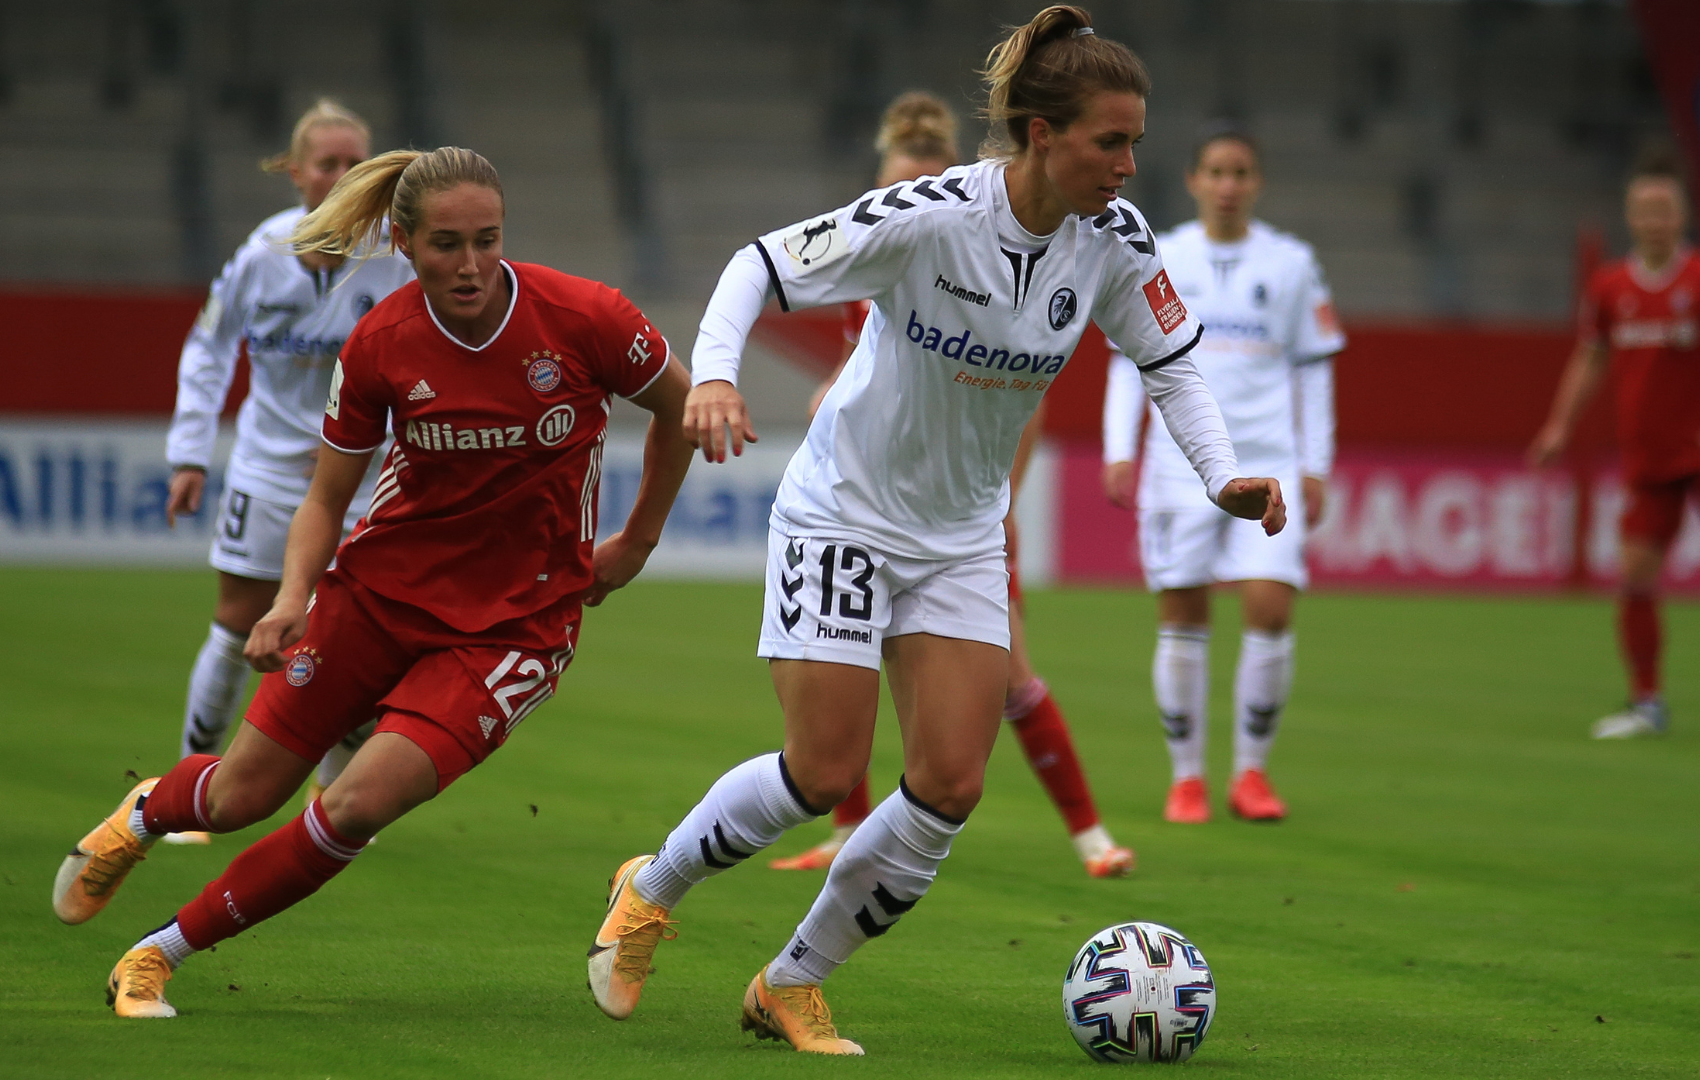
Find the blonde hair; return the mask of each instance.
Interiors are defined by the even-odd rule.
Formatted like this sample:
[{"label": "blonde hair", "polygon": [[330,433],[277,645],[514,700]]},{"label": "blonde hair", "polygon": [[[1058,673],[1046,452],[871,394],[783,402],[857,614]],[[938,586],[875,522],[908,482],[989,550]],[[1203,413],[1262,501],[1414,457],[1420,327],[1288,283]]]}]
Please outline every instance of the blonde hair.
[{"label": "blonde hair", "polygon": [[261,160],[259,167],[267,173],[285,173],[293,164],[300,164],[306,158],[308,137],[315,128],[337,126],[347,127],[355,131],[369,143],[371,137],[370,128],[361,117],[332,98],[322,97],[298,119],[293,130],[288,150]]},{"label": "blonde hair", "polygon": [[1005,38],[990,51],[981,74],[987,84],[988,100],[982,114],[993,126],[981,155],[1006,158],[1027,150],[1030,120],[1039,117],[1062,129],[1079,117],[1091,95],[1099,91],[1130,92],[1146,98],[1152,85],[1146,66],[1127,47],[1099,36],[1093,31],[1091,14],[1078,6],[1056,5],[1043,9],[1026,25],[1010,29]]},{"label": "blonde hair", "polygon": [[885,109],[874,147],[886,161],[897,154],[921,161],[944,161],[954,164],[959,158],[956,136],[957,120],[943,100],[926,91],[910,91],[899,96]]},{"label": "blonde hair", "polygon": [[466,184],[485,187],[504,197],[497,172],[485,158],[470,149],[443,147],[431,151],[397,150],[384,153],[352,167],[333,187],[322,204],[299,221],[288,242],[296,254],[314,253],[345,257],[388,238],[377,235],[386,217],[410,235],[420,227],[424,196]]}]

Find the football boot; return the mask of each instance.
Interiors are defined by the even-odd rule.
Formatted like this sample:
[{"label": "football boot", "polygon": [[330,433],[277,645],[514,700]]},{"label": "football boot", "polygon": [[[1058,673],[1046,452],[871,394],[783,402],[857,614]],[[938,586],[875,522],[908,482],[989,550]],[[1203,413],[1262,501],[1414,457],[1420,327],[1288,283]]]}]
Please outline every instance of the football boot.
[{"label": "football boot", "polygon": [[153,946],[133,948],[124,954],[110,974],[106,992],[107,1004],[122,1018],[168,1018],[177,1016],[175,1008],[165,999],[164,984],[172,978],[172,968],[161,949]]},{"label": "football boot", "polygon": [[138,800],[152,791],[160,780],[156,777],[141,781],[133,787],[114,811],[73,847],[62,863],[55,880],[52,897],[54,912],[62,922],[75,925],[85,922],[100,912],[115,894],[133,866],[145,859],[151,840],[145,841],[131,830],[129,820]]},{"label": "football boot", "polygon": [[797,855],[786,857],[775,858],[769,862],[769,867],[778,870],[823,871],[829,869],[832,863],[843,846],[843,842],[836,839],[829,839]]},{"label": "football boot", "polygon": [[1136,854],[1130,849],[1116,844],[1100,855],[1084,860],[1084,865],[1089,876],[1096,879],[1123,877],[1128,876],[1136,866]]},{"label": "football boot", "polygon": [[1208,789],[1203,778],[1195,776],[1175,781],[1168,792],[1163,815],[1165,821],[1173,823],[1196,824],[1207,823],[1211,818]]},{"label": "football boot", "polygon": [[1286,804],[1276,795],[1262,769],[1245,769],[1235,780],[1230,793],[1229,805],[1233,814],[1245,820],[1275,822],[1285,818],[1287,811]]},{"label": "football boot", "polygon": [[1627,739],[1664,734],[1668,728],[1668,710],[1661,698],[1650,698],[1632,704],[1622,712],[1602,718],[1592,726],[1591,733],[1593,739]]},{"label": "football boot", "polygon": [[633,880],[638,871],[654,859],[654,855],[642,855],[629,860],[620,867],[611,881],[607,914],[588,953],[588,984],[597,1005],[607,1016],[617,1020],[627,1019],[636,1008],[657,946],[661,940],[677,937],[668,910],[644,900],[635,891]]},{"label": "football boot", "polygon": [[818,984],[778,987],[769,986],[765,977],[768,968],[764,966],[750,983],[744,998],[740,1025],[743,1030],[754,1032],[759,1039],[770,1039],[787,1042],[797,1051],[820,1054],[862,1056],[865,1052],[859,1044],[839,1036]]},{"label": "football boot", "polygon": [[163,837],[163,841],[170,845],[207,845],[211,843],[211,833],[203,831],[185,831],[168,833]]}]

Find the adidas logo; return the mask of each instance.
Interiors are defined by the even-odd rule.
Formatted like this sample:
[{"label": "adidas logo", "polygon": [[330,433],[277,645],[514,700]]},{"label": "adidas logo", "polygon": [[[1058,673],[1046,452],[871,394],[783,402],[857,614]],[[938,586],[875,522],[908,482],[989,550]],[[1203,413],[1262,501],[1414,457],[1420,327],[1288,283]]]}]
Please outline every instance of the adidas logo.
[{"label": "adidas logo", "polygon": [[435,392],[430,388],[425,380],[421,379],[410,392],[408,396],[408,400],[415,401],[431,399],[437,396]]}]

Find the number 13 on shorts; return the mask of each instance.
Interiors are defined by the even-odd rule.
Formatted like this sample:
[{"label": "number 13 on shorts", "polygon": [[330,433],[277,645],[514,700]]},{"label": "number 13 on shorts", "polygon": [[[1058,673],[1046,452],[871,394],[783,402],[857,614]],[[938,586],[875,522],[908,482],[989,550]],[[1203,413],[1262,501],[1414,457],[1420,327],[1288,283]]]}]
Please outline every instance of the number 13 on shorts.
[{"label": "number 13 on shorts", "polygon": [[760,655],[773,658],[826,660],[878,667],[880,644],[891,617],[890,590],[879,572],[880,558],[855,542],[819,538],[790,537],[771,532]]}]

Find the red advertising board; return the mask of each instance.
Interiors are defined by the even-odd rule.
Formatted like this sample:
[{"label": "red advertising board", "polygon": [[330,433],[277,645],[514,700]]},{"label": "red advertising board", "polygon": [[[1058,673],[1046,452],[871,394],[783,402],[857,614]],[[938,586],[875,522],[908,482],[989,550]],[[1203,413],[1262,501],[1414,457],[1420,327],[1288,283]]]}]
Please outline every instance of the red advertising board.
[{"label": "red advertising board", "polygon": [[[1571,583],[1581,500],[1577,476],[1567,471],[1527,469],[1516,454],[1481,450],[1370,451],[1344,450],[1336,464],[1327,514],[1308,546],[1313,583],[1325,587],[1551,591]],[[1141,580],[1135,513],[1111,507],[1101,491],[1101,458],[1095,446],[1077,442],[1061,453],[1056,570],[1060,581],[1130,583]],[[1609,471],[1586,480],[1593,512],[1582,538],[1588,583],[1604,587],[1614,580],[1617,551],[1616,522],[1623,504],[1622,486]],[[1668,564],[1668,584],[1685,592],[1700,592],[1700,516],[1692,506]]]}]

